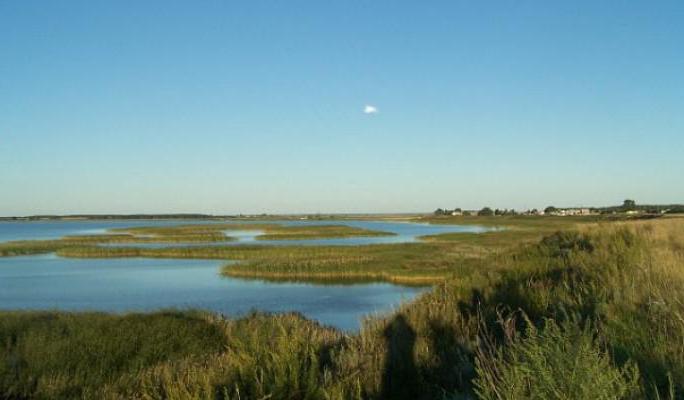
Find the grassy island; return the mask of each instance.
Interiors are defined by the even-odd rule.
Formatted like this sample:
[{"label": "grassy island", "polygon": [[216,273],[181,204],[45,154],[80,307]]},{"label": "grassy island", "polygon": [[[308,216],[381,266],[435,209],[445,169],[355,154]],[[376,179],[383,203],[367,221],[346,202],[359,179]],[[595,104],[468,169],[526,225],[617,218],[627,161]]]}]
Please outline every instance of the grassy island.
[{"label": "grassy island", "polygon": [[126,228],[117,229],[112,231],[124,232],[138,236],[145,235],[155,237],[172,237],[214,235],[230,235],[230,231],[254,231],[257,235],[256,240],[285,240],[316,239],[383,236],[391,236],[393,233],[365,229],[342,225],[283,225],[275,223],[231,223],[225,224],[185,225],[166,227],[148,227]]},{"label": "grassy island", "polygon": [[367,318],[359,334],[344,334],[293,314],[271,315],[258,313],[234,320],[200,312],[168,312],[120,315],[48,312],[1,312],[0,321],[0,398],[199,399],[542,399],[683,399],[684,391],[684,218],[610,222],[568,218],[562,221],[495,222],[512,229],[488,233],[481,239],[448,235],[418,243],[356,247],[215,247],[151,249],[78,247],[61,247],[59,253],[68,256],[127,256],[221,258],[243,260],[241,264],[225,268],[224,274],[279,279],[324,280],[343,277],[416,281],[423,279],[435,283],[433,290],[388,315]]},{"label": "grassy island", "polygon": [[[97,245],[116,243],[122,244],[167,243],[190,243],[195,244],[225,242],[237,240],[229,235],[231,231],[254,231],[258,240],[283,240],[324,239],[362,237],[393,236],[393,233],[365,229],[342,225],[309,225],[305,226],[291,225],[282,225],[270,223],[236,223],[226,224],[216,223],[214,224],[184,225],[165,227],[141,227],[112,229],[110,234],[67,236],[60,239],[19,241],[0,243],[0,256],[14,256],[58,252],[62,255],[77,254],[105,257],[118,257],[121,252],[111,251]],[[168,254],[177,253],[177,250],[171,250]],[[212,255],[205,258],[217,258]],[[210,253],[210,248],[204,250]],[[69,249],[76,249],[70,253]]]}]

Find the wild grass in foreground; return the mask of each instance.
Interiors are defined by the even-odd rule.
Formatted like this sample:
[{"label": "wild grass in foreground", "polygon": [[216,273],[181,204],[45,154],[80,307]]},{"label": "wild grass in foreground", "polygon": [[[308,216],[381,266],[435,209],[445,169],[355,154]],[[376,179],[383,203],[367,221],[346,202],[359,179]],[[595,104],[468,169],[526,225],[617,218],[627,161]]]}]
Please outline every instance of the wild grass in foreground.
[{"label": "wild grass in foreground", "polygon": [[225,332],[204,314],[192,312],[164,312],[147,315],[136,314],[120,316],[95,313],[78,314],[43,312],[0,312],[0,321],[0,398],[63,398],[96,397],[100,389],[117,378],[138,372],[142,367],[163,362],[176,362],[189,356],[204,357],[222,350],[225,344]]},{"label": "wild grass in foreground", "polygon": [[512,333],[512,337],[508,337],[505,345],[488,349],[486,345],[481,347],[476,358],[477,376],[475,380],[476,392],[481,399],[491,400],[502,399],[536,399],[541,400],[558,398],[569,399],[590,399],[641,398],[645,395],[639,383],[638,369],[632,362],[620,367],[615,366],[609,355],[597,341],[590,324],[583,325],[566,321],[561,327],[551,319],[545,321],[540,330],[528,321],[528,326],[523,334]]},{"label": "wild grass in foreground", "polygon": [[[89,331],[89,314],[54,314],[35,319],[36,314],[14,313],[0,315],[0,398],[264,399],[517,399],[540,398],[658,399],[684,399],[684,221],[672,219],[643,223],[608,224],[555,233],[532,245],[486,254],[476,263],[462,265],[462,275],[437,285],[434,290],[390,315],[367,318],[359,334],[345,335],[294,315],[252,315],[233,321],[206,316],[165,320],[163,315],[110,316],[110,323]],[[90,352],[102,358],[94,370],[89,363]],[[429,258],[415,265],[428,265],[433,252],[412,255]],[[123,320],[128,324],[124,332],[115,328]],[[444,256],[433,261],[439,264],[450,257]]]}]

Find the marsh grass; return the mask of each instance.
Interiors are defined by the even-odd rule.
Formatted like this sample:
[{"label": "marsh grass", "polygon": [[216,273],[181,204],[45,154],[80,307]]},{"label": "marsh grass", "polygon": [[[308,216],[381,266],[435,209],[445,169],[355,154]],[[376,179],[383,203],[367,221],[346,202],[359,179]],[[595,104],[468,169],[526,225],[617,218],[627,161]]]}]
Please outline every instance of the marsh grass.
[{"label": "marsh grass", "polygon": [[265,229],[265,234],[257,236],[257,240],[294,240],[311,239],[334,238],[361,237],[393,236],[397,235],[390,232],[379,231],[343,225],[307,225],[305,226],[281,226]]},{"label": "marsh grass", "polygon": [[[291,240],[359,237],[390,236],[394,233],[364,229],[342,225],[285,226],[274,224],[233,224],[224,224],[184,225],[168,227],[150,227],[116,228],[111,230],[112,234],[66,236],[60,239],[48,240],[15,241],[0,243],[0,257],[49,253],[67,249],[90,247],[95,247],[106,244],[185,243],[201,244],[234,241],[235,238],[230,236],[230,231],[251,230],[264,233],[257,236],[256,240]],[[91,249],[86,252],[92,255],[99,254],[104,257],[107,252]]]},{"label": "marsh grass", "polygon": [[[275,270],[290,259],[294,274],[298,271],[348,269],[400,270],[418,276],[443,267],[454,273],[441,280],[432,291],[388,314],[368,317],[357,334],[344,334],[294,315],[253,314],[234,321],[208,317],[182,322],[222,333],[206,348],[197,349],[205,336],[191,333],[175,337],[180,328],[173,323],[156,325],[138,315],[124,333],[111,327],[84,336],[78,332],[89,329],[88,314],[69,314],[75,329],[33,327],[42,323],[17,312],[11,321],[24,318],[25,323],[0,324],[2,365],[0,397],[50,398],[283,399],[419,399],[470,398],[525,399],[534,391],[538,398],[683,399],[684,387],[684,219],[661,219],[649,222],[601,223],[550,233],[539,241],[485,253],[477,257],[466,257],[459,246],[449,241],[341,249],[337,248],[145,249],[105,249],[115,253],[166,257],[176,251],[187,257],[213,257],[246,260],[242,265]],[[83,349],[76,354],[98,354],[104,364],[116,366],[109,372],[90,371],[88,363],[71,362],[67,351],[56,352],[48,368],[40,356],[52,350],[53,336],[59,333],[59,346]],[[182,340],[177,346],[161,347],[157,358],[145,356],[156,340]],[[141,343],[122,350],[93,344],[89,341],[121,344]],[[98,249],[83,247],[59,250],[87,253]],[[138,350],[143,356],[134,366],[119,360],[138,357]],[[313,261],[306,267],[297,266],[308,259]],[[37,386],[25,382],[47,382]]]},{"label": "marsh grass", "polygon": [[25,255],[53,253],[60,250],[87,247],[96,247],[103,244],[112,243],[128,243],[132,244],[149,243],[195,243],[231,241],[236,239],[225,236],[195,235],[175,236],[153,237],[141,237],[130,235],[94,235],[90,236],[69,236],[61,239],[53,240],[45,240],[15,241],[0,243],[0,257],[7,257]]},{"label": "marsh grass", "polygon": [[395,235],[392,233],[372,230],[342,225],[282,225],[271,223],[250,224],[246,223],[232,223],[227,224],[184,225],[169,227],[148,227],[122,228],[114,231],[130,233],[136,235],[149,235],[154,237],[185,236],[220,235],[226,230],[229,236],[230,231],[249,230],[264,232],[256,237],[257,240],[290,240],[336,238],[357,237],[388,236]]},{"label": "marsh grass", "polygon": [[262,246],[230,246],[154,248],[75,246],[58,250],[57,254],[64,257],[97,258],[130,257],[222,259],[241,262],[226,265],[222,270],[223,275],[236,277],[273,280],[324,281],[370,280],[420,284],[429,284],[442,282],[447,278],[468,273],[472,265],[480,265],[483,259],[457,251],[453,251],[441,244],[408,243],[392,245],[268,247]]},{"label": "marsh grass", "polygon": [[96,313],[12,312],[0,312],[0,321],[0,398],[79,398],[88,393],[92,394],[105,384],[122,375],[134,374],[145,367],[162,362],[173,362],[189,355],[202,356],[221,350],[226,343],[225,334],[206,314],[191,312],[180,312],[171,311],[152,314],[111,315]]},{"label": "marsh grass", "polygon": [[72,247],[80,247],[91,244],[89,243],[83,243],[67,242],[60,240],[48,240],[36,241],[16,241],[0,243],[0,257],[9,257],[27,255],[52,253],[60,249],[64,249]]},{"label": "marsh grass", "polygon": [[598,342],[591,325],[566,322],[560,327],[554,320],[546,320],[539,330],[529,321],[524,333],[512,333],[504,346],[479,351],[476,363],[477,377],[474,383],[478,397],[484,400],[515,399],[547,400],[552,399],[582,400],[587,399],[643,399],[644,393],[640,386],[638,368],[632,363],[628,363],[622,367],[615,366],[610,356]]}]

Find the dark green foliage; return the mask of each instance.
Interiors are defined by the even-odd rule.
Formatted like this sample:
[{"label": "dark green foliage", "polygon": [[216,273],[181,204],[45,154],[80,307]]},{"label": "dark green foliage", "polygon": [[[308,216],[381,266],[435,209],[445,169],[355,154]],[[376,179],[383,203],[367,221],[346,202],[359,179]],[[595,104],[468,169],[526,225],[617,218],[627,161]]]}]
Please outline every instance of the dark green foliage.
[{"label": "dark green foliage", "polygon": [[630,199],[626,199],[623,203],[622,208],[624,211],[631,211],[636,209],[636,203],[635,201]]},{"label": "dark green foliage", "polygon": [[586,235],[581,234],[577,232],[571,231],[569,232],[557,232],[542,239],[540,247],[552,256],[567,256],[572,252],[584,251],[589,252],[593,251],[593,245],[590,238]]},{"label": "dark green foliage", "polygon": [[488,207],[484,207],[479,211],[477,215],[480,216],[490,216],[494,215],[494,211],[490,208]]},{"label": "dark green foliage", "polygon": [[665,213],[666,212],[668,214],[680,214],[684,213],[684,205],[676,205],[666,209]]},{"label": "dark green foliage", "polygon": [[0,319],[0,397],[15,397],[70,398],[79,397],[88,391],[95,390],[118,376],[135,373],[156,363],[179,359],[191,354],[200,355],[218,351],[226,344],[223,332],[200,313],[165,312],[146,315],[134,314],[119,316],[96,313],[80,314],[40,312],[33,313],[1,312]]}]

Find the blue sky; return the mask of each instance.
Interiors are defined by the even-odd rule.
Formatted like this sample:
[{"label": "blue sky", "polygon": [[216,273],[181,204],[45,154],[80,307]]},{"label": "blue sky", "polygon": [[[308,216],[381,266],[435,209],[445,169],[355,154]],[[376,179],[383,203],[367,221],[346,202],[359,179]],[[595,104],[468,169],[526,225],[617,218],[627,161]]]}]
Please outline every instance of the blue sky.
[{"label": "blue sky", "polygon": [[[428,211],[438,207],[478,208],[485,206],[520,209],[550,205],[608,205],[633,197],[640,203],[684,202],[684,1],[627,2],[623,1],[504,1],[482,2],[450,1],[202,1],[0,1],[0,216],[45,213],[207,212],[211,213],[294,212],[369,212]],[[377,107],[378,113],[363,113],[368,105]]]}]

